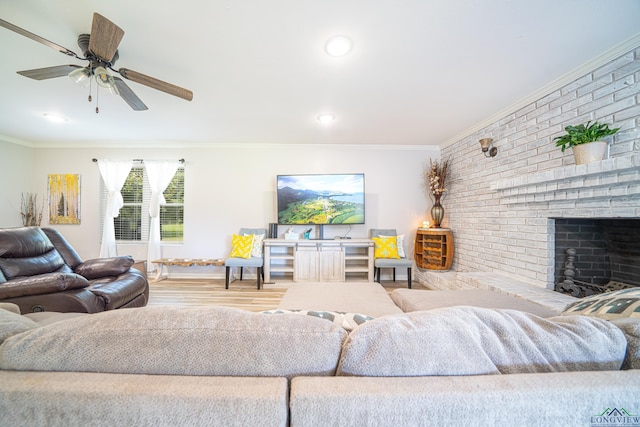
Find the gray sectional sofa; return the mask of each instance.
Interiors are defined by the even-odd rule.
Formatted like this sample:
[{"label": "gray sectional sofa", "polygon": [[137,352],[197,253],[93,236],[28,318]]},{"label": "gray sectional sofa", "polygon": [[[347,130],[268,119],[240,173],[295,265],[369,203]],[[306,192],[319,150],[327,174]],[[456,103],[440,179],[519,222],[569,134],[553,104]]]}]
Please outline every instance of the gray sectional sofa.
[{"label": "gray sectional sofa", "polygon": [[[109,311],[95,314],[65,313],[34,313],[21,316],[11,304],[0,308],[0,425],[236,425],[240,426],[459,425],[595,425],[621,413],[627,418],[640,415],[640,317],[606,320],[582,314],[546,318],[521,310],[455,305],[403,313],[374,283],[325,288],[324,297],[303,301],[306,293],[321,290],[320,285],[286,294],[279,309],[260,314],[222,307],[151,307]],[[369,292],[378,315],[367,315],[367,297],[353,307],[344,296]],[[393,298],[398,301],[420,300],[426,295],[394,291]],[[586,309],[584,305],[570,308],[575,312]],[[392,313],[384,314],[385,300]]]}]

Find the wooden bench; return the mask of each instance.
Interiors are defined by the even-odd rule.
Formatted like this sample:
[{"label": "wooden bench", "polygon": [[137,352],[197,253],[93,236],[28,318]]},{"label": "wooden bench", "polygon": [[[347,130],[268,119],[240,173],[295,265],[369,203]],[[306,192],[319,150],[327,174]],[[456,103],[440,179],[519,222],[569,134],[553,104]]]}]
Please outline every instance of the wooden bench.
[{"label": "wooden bench", "polygon": [[159,281],[165,278],[163,275],[163,271],[167,268],[167,277],[168,275],[168,267],[171,266],[185,267],[198,266],[225,266],[225,259],[210,259],[188,258],[161,258],[152,262],[156,264],[160,264],[162,266],[157,271],[154,281]]}]

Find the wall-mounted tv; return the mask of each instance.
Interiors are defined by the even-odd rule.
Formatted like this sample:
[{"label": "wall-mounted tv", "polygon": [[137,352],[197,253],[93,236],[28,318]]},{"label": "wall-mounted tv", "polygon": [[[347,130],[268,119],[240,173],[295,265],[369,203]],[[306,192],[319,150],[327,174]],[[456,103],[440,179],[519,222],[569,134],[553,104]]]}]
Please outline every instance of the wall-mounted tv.
[{"label": "wall-mounted tv", "polygon": [[362,172],[352,174],[317,174],[277,175],[277,204],[278,224],[286,225],[305,224],[317,224],[321,225],[336,224],[365,224],[365,197],[364,176]]}]

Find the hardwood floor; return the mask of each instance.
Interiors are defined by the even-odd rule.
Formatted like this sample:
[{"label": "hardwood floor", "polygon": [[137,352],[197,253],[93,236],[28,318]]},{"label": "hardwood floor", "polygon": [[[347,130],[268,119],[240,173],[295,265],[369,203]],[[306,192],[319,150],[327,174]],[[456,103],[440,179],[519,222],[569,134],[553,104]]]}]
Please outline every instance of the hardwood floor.
[{"label": "hardwood floor", "polygon": [[[224,289],[224,279],[166,279],[159,282],[150,282],[150,296],[148,306],[191,306],[214,305],[232,307],[256,312],[278,308],[277,307],[282,297],[292,283],[288,281],[278,281],[273,284],[265,284],[262,290],[257,290],[255,280],[237,280],[231,283],[228,290]],[[386,282],[381,283],[389,293],[398,288],[406,287],[406,282]]]}]

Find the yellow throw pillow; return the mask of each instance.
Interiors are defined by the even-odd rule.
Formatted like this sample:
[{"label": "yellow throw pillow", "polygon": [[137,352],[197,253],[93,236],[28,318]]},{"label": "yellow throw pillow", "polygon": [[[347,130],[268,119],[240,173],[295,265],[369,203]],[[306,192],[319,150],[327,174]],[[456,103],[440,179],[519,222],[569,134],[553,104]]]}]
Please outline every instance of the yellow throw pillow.
[{"label": "yellow throw pillow", "polygon": [[[400,258],[405,258],[406,254],[404,250],[404,234],[402,235],[395,236],[397,237],[397,249],[399,257]],[[387,236],[381,235],[378,237],[389,237],[391,236]]]},{"label": "yellow throw pillow", "polygon": [[397,236],[381,236],[379,237],[371,237],[375,244],[374,255],[375,258],[389,258],[398,259],[400,258],[398,253],[397,244]]},{"label": "yellow throw pillow", "polygon": [[247,259],[251,257],[251,253],[253,246],[254,235],[241,236],[234,234],[232,237],[232,248],[230,256],[232,258],[243,258]]}]

